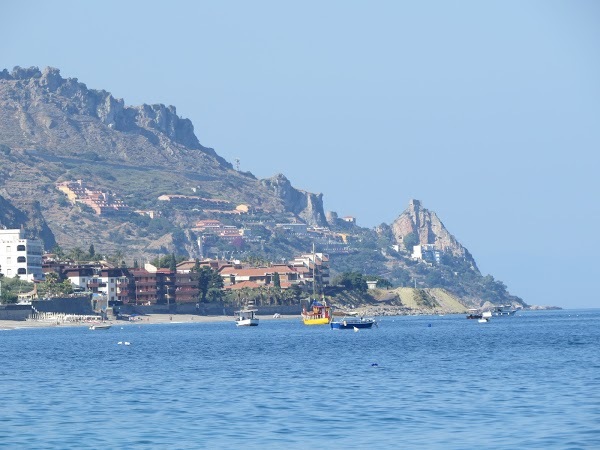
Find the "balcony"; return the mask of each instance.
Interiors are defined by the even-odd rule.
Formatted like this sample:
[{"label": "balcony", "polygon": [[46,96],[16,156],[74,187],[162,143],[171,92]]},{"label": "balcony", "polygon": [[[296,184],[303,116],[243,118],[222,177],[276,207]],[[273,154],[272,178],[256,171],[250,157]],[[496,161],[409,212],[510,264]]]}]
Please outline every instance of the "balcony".
[{"label": "balcony", "polygon": [[198,286],[198,280],[189,280],[191,281],[178,280],[176,284],[177,287],[190,286]]},{"label": "balcony", "polygon": [[157,289],[137,289],[136,292],[137,295],[156,295],[157,291]]}]

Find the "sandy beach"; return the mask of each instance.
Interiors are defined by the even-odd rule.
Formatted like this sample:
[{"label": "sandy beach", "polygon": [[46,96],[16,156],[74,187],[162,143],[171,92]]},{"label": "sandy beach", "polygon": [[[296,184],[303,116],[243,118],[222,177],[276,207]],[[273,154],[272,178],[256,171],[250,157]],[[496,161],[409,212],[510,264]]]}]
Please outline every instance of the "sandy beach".
[{"label": "sandy beach", "polygon": [[[120,326],[163,324],[199,323],[220,322],[234,322],[235,316],[207,316],[187,314],[147,314],[149,315],[139,316],[139,320],[128,321],[120,320],[109,320],[107,323]],[[35,328],[44,327],[48,328],[59,327],[88,327],[94,323],[98,323],[98,321],[72,321],[66,320],[54,321],[44,320],[46,321],[27,320],[23,321],[7,320],[0,320],[0,330],[7,330],[27,328]],[[283,315],[278,319],[273,318],[273,316],[260,315],[256,316],[261,320],[277,320],[295,318],[299,319],[299,315]]]}]

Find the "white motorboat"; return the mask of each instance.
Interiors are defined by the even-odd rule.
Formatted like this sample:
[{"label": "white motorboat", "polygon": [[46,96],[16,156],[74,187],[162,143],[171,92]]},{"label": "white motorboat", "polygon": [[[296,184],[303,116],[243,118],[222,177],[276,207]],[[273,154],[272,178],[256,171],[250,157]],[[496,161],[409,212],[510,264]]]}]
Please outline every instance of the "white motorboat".
[{"label": "white motorboat", "polygon": [[491,311],[486,311],[482,313],[480,318],[478,320],[479,323],[487,323],[491,321],[492,315]]},{"label": "white motorboat", "polygon": [[111,328],[112,325],[107,323],[100,323],[96,324],[92,324],[89,328],[91,330],[105,330]]},{"label": "white motorboat", "polygon": [[258,311],[255,307],[253,303],[248,303],[244,308],[240,310],[235,312],[236,316],[237,316],[235,320],[237,326],[258,326],[260,320],[256,316],[257,311]]}]

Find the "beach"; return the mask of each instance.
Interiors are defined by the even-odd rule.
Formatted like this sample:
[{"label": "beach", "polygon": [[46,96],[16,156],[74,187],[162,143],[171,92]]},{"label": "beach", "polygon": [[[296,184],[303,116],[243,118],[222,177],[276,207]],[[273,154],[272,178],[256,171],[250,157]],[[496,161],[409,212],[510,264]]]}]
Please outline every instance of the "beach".
[{"label": "beach", "polygon": [[[137,316],[136,320],[110,320],[105,322],[109,324],[122,326],[164,324],[199,323],[222,322],[235,321],[235,316],[215,315],[208,316],[189,314],[150,314]],[[0,320],[0,330],[6,330],[28,328],[76,327],[88,327],[95,323],[99,323],[99,320],[60,320],[27,320],[23,321],[9,320]],[[299,319],[299,315],[282,315],[277,319],[270,315],[256,315],[261,320],[275,320],[295,318]]]}]

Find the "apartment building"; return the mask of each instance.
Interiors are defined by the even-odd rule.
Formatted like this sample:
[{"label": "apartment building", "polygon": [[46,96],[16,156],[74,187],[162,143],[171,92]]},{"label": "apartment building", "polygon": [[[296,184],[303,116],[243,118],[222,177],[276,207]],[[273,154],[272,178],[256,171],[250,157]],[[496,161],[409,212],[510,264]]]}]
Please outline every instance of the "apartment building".
[{"label": "apartment building", "polygon": [[42,268],[42,255],[43,245],[41,240],[37,239],[26,239],[23,229],[6,229],[0,231],[0,273],[7,277],[12,277],[17,276],[22,279],[30,282],[44,279]]}]

